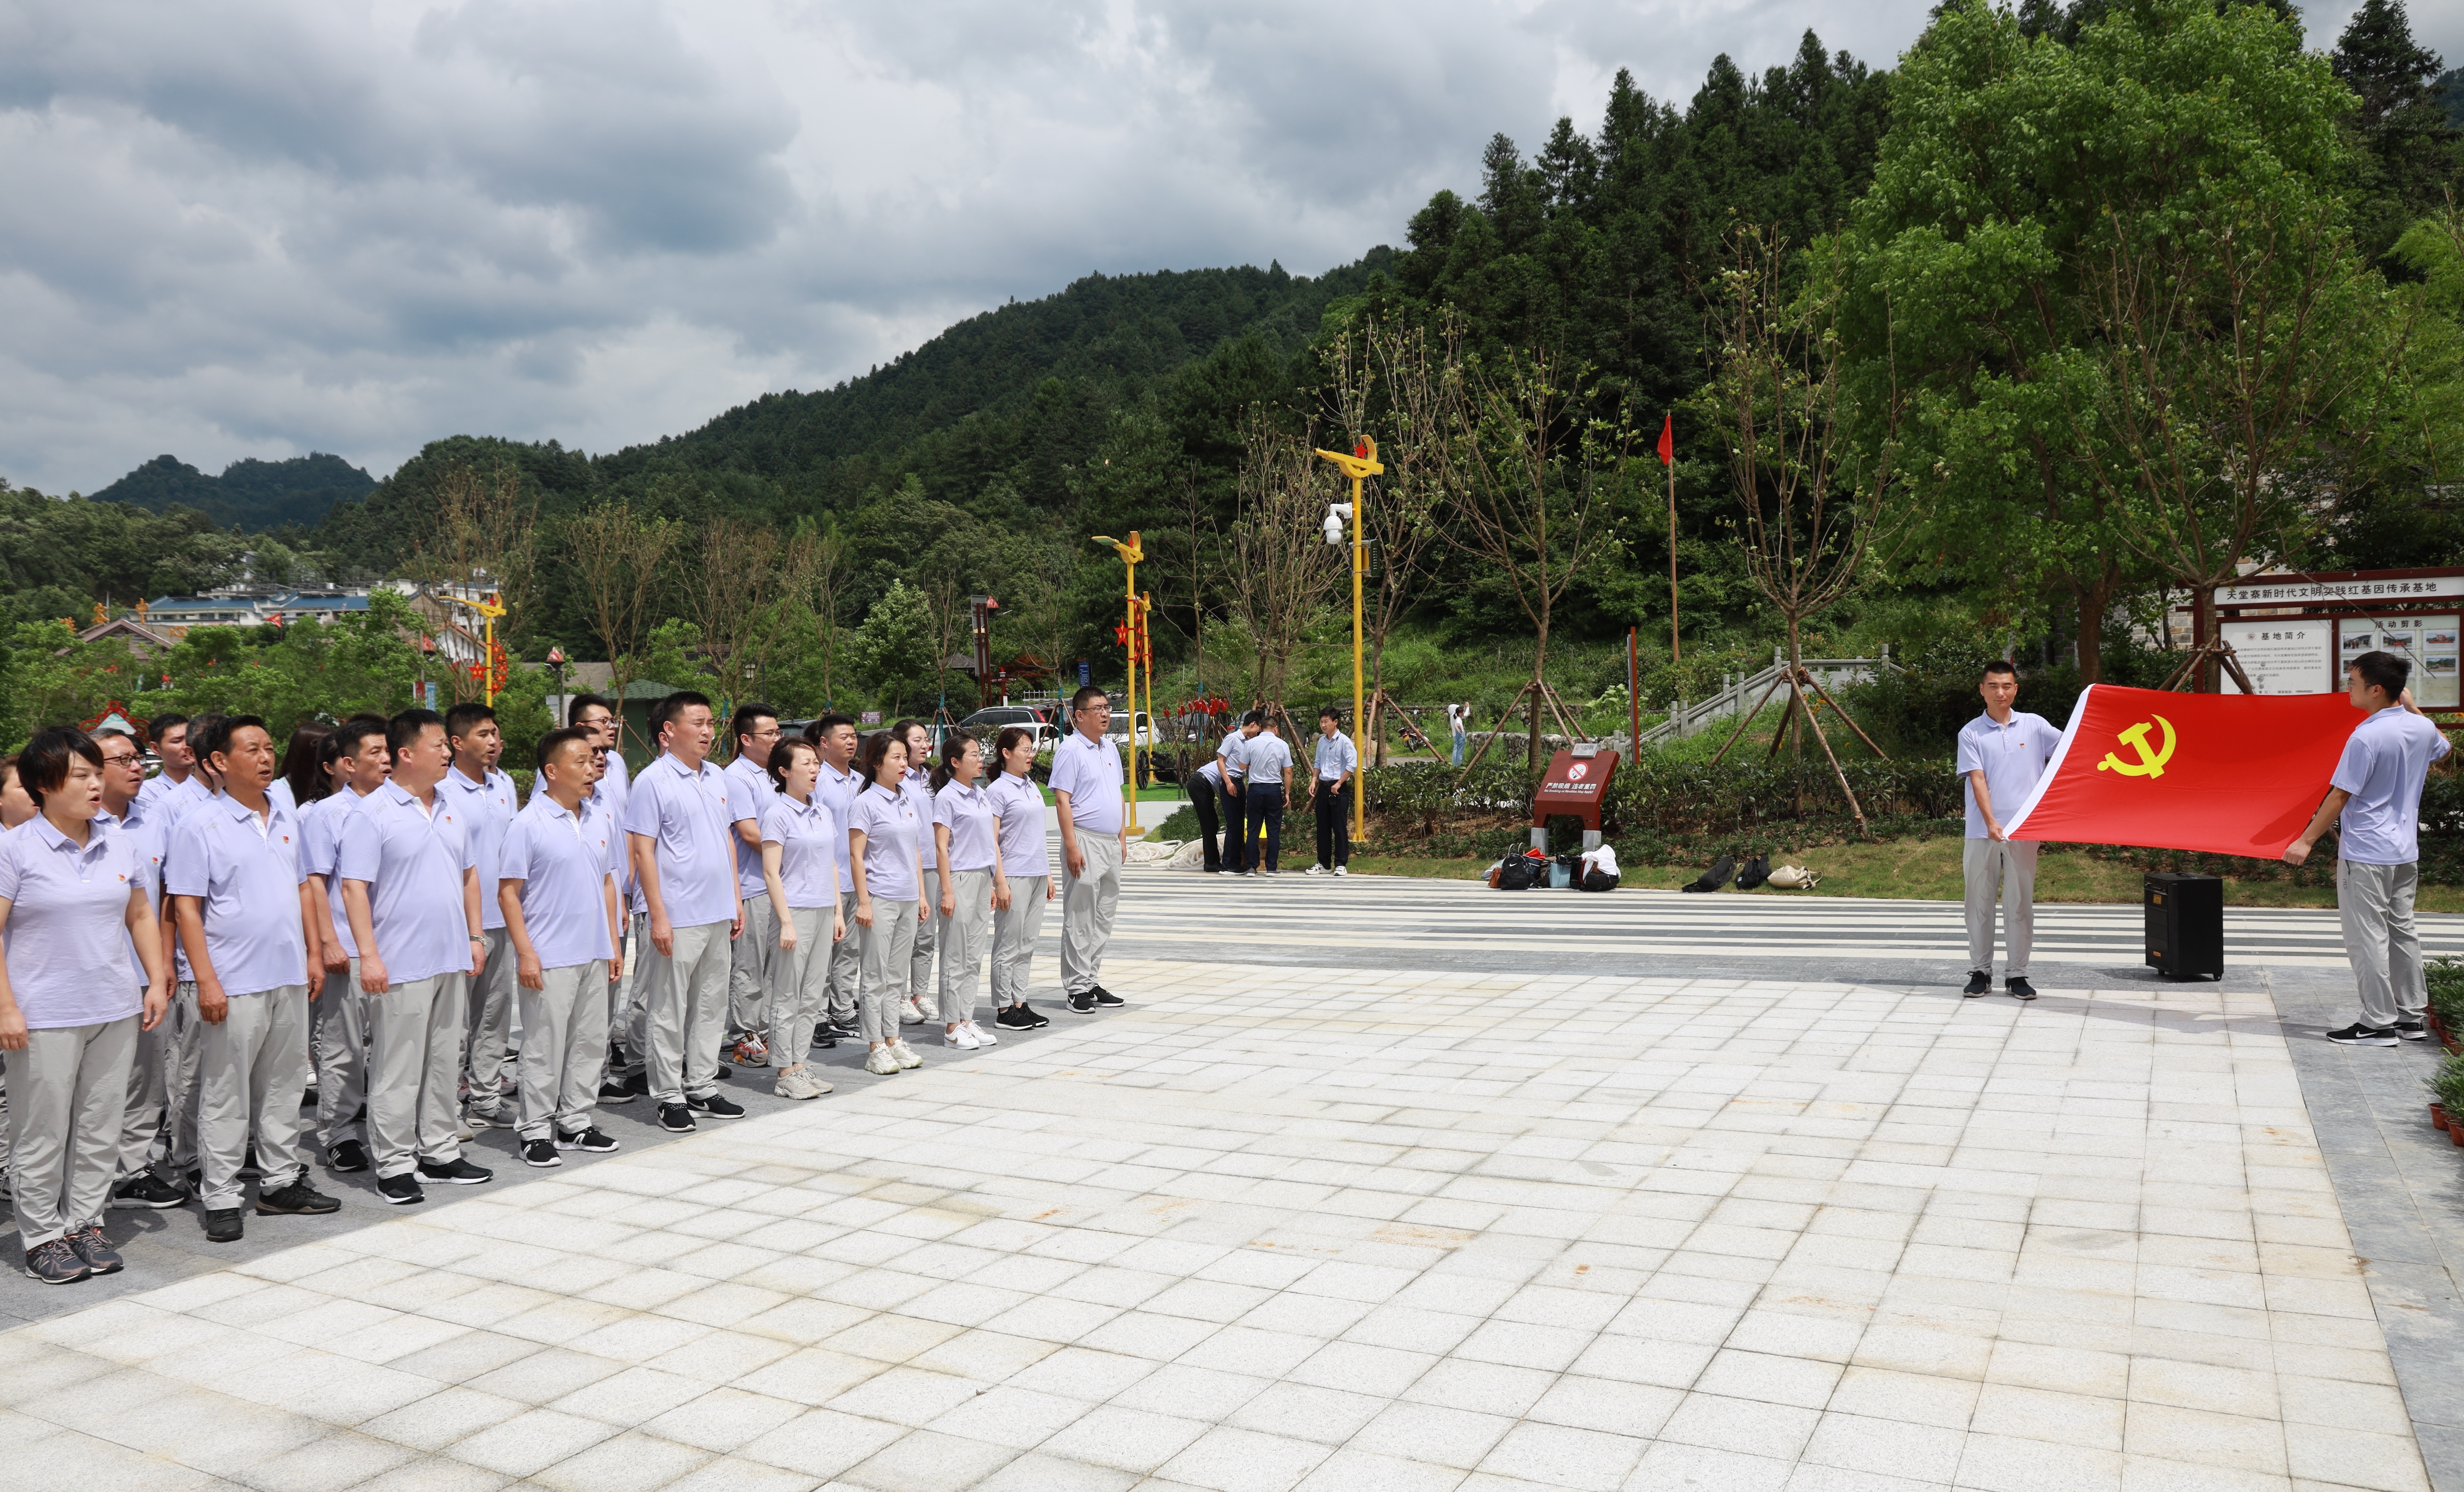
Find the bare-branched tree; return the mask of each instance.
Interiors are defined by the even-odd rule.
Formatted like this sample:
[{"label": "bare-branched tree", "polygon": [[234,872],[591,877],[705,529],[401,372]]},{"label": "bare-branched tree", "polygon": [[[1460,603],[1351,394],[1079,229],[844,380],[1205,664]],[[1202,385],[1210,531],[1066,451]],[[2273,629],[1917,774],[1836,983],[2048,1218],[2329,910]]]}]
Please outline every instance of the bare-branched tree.
[{"label": "bare-branched tree", "polygon": [[[496,624],[497,642],[509,643],[508,632],[528,616],[538,579],[534,539],[538,502],[511,465],[500,465],[484,473],[463,464],[447,471],[438,484],[436,523],[415,549],[408,565],[414,577],[429,586],[442,607],[441,618],[477,637],[486,635],[485,620],[479,612],[457,603],[494,598],[509,613]],[[456,702],[483,697],[487,686],[481,672],[457,667],[448,673]]]},{"label": "bare-branched tree", "polygon": [[1342,549],[1326,544],[1320,522],[1336,487],[1323,472],[1309,441],[1280,431],[1263,411],[1253,411],[1247,422],[1239,477],[1240,508],[1231,538],[1233,561],[1241,581],[1229,597],[1231,611],[1245,626],[1254,656],[1252,695],[1261,706],[1281,705],[1290,664],[1311,630],[1325,620],[1331,597],[1345,572]]},{"label": "bare-branched tree", "polygon": [[680,535],[672,520],[640,514],[621,500],[585,511],[566,522],[565,538],[575,558],[580,587],[611,668],[610,690],[620,703],[638,665],[637,659],[651,618],[651,605],[664,569]]}]

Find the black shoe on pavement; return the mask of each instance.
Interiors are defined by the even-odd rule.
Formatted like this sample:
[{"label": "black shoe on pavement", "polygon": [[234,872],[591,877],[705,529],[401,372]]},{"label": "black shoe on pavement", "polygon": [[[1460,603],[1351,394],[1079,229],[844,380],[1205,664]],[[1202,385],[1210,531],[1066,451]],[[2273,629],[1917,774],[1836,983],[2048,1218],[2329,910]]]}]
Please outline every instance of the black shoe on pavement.
[{"label": "black shoe on pavement", "polygon": [[476,1166],[463,1158],[458,1157],[451,1162],[438,1163],[422,1160],[418,1163],[417,1174],[422,1184],[446,1184],[473,1185],[485,1183],[493,1179],[493,1172]]},{"label": "black shoe on pavement", "polygon": [[361,1142],[354,1140],[344,1140],[329,1148],[327,1158],[330,1168],[338,1173],[352,1174],[367,1170],[370,1163],[366,1150]]},{"label": "black shoe on pavement", "polygon": [[2418,1041],[2425,1040],[2428,1034],[2425,1022],[2417,1020],[2400,1020],[2395,1025],[2394,1030],[2400,1039],[2406,1041]]},{"label": "black shoe on pavement", "polygon": [[598,1101],[603,1104],[619,1105],[630,1102],[641,1095],[620,1080],[603,1083],[598,1095]]},{"label": "black shoe on pavement", "polygon": [[1049,1019],[1041,1013],[1034,1010],[1032,1006],[1022,1001],[1016,1008],[1026,1016],[1028,1028],[1044,1028],[1050,1024]]},{"label": "black shoe on pavement", "polygon": [[694,1115],[724,1119],[742,1117],[747,1113],[744,1108],[719,1094],[715,1093],[703,1098],[696,1099],[689,1096],[687,1102],[688,1110]]},{"label": "black shoe on pavement", "polygon": [[315,1190],[303,1175],[287,1186],[259,1195],[254,1207],[261,1215],[292,1215],[314,1216],[338,1212],[341,1205],[339,1199]]},{"label": "black shoe on pavement", "polygon": [[573,1134],[559,1134],[554,1141],[556,1149],[562,1151],[578,1151],[589,1153],[605,1153],[617,1151],[620,1144],[613,1138],[593,1127]]},{"label": "black shoe on pavement", "polygon": [[562,1161],[553,1141],[543,1138],[524,1142],[521,1151],[521,1157],[526,1165],[542,1169],[561,1166]]},{"label": "black shoe on pavement", "polygon": [[147,1172],[121,1180],[113,1189],[111,1206],[115,1209],[142,1209],[164,1210],[183,1206],[190,1197],[187,1190]]},{"label": "black shoe on pavement", "polygon": [[1022,1004],[1003,1007],[996,1015],[996,1024],[1003,1028],[1016,1029],[1032,1029],[1038,1022]]},{"label": "black shoe on pavement", "polygon": [[697,1127],[689,1108],[684,1105],[661,1104],[657,1111],[657,1123],[662,1130],[676,1133],[693,1132]]},{"label": "black shoe on pavement", "polygon": [[1127,1002],[1099,984],[1092,991],[1096,1006],[1108,1008],[1124,1007]]},{"label": "black shoe on pavement", "polygon": [[382,1177],[378,1180],[377,1189],[383,1201],[394,1205],[413,1205],[425,1201],[424,1192],[415,1174],[407,1173],[395,1176]]},{"label": "black shoe on pavement", "polygon": [[124,1266],[121,1258],[111,1246],[99,1225],[90,1225],[84,1229],[67,1236],[66,1240],[75,1254],[87,1267],[90,1274],[97,1277],[118,1272]]},{"label": "black shoe on pavement", "polygon": [[238,1174],[238,1179],[243,1182],[261,1180],[263,1176],[254,1146],[251,1144],[247,1149],[242,1166]]},{"label": "black shoe on pavement", "polygon": [[721,1064],[716,1065],[714,1075],[716,1080],[724,1081],[733,1078],[733,1068],[727,1064]]},{"label": "black shoe on pavement", "polygon": [[2359,1022],[2347,1027],[2324,1033],[2326,1040],[2341,1044],[2353,1044],[2376,1046],[2393,1046],[2398,1044],[2399,1037],[2395,1029],[2371,1026]]},{"label": "black shoe on pavement", "polygon": [[2006,982],[2007,993],[2013,998],[2024,1001],[2033,1000],[2037,998],[2033,986],[2025,976],[2011,977]]},{"label": "black shoe on pavement", "polygon": [[205,1213],[204,1227],[206,1240],[210,1242],[226,1242],[241,1240],[244,1232],[241,1209],[236,1208],[210,1209]]},{"label": "black shoe on pavement", "polygon": [[1962,992],[1964,997],[1976,997],[1990,993],[1991,985],[1991,976],[1989,972],[1981,970],[1972,971]]},{"label": "black shoe on pavement", "polygon": [[627,1076],[623,1081],[627,1091],[635,1096],[648,1096],[649,1089],[647,1068]]},{"label": "black shoe on pavement", "polygon": [[1068,997],[1068,1006],[1074,1013],[1091,1013],[1096,1007],[1094,996],[1090,993],[1084,994],[1073,994]]}]

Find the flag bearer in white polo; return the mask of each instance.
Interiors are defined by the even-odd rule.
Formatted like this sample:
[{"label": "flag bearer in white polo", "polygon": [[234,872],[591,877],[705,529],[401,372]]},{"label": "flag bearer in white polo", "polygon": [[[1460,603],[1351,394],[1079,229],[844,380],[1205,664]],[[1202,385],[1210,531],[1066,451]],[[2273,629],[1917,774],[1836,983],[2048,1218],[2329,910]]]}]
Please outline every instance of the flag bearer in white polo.
[{"label": "flag bearer in white polo", "polygon": [[1963,777],[1966,801],[1966,845],[1963,863],[1971,973],[1962,994],[1971,998],[1991,992],[1996,894],[2002,901],[2007,991],[2014,998],[2031,1001],[2037,997],[2027,976],[2033,939],[2033,892],[2038,847],[2035,842],[2013,842],[2004,835],[2001,822],[2023,807],[2060,741],[2061,732],[2039,715],[2013,710],[2017,685],[2014,666],[2000,660],[1987,664],[1979,687],[1986,711],[1961,730],[1957,738],[1956,769]]},{"label": "flag bearer in white polo", "polygon": [[473,1128],[512,1128],[512,1107],[504,1102],[505,1065],[515,1009],[514,955],[495,889],[500,843],[519,807],[517,785],[496,764],[504,749],[501,732],[491,706],[473,701],[456,704],[445,713],[446,729],[452,763],[438,790],[467,828],[480,892],[485,962],[473,983],[467,1010],[463,1081],[468,1092],[466,1123]]},{"label": "flag bearer in white polo", "polygon": [[769,1000],[778,1068],[773,1094],[792,1100],[811,1100],[831,1091],[831,1085],[818,1079],[808,1060],[815,1026],[826,1005],[828,974],[835,944],[846,936],[837,887],[838,868],[847,837],[814,790],[821,763],[818,750],[810,740],[795,737],[780,741],[769,757],[768,773],[777,789],[767,807],[762,826],[765,889],[778,915],[777,945],[768,960]]},{"label": "flag bearer in white polo", "polygon": [[[165,1021],[140,1026],[129,1080],[118,1175],[112,1194],[113,1208],[164,1210],[184,1204],[191,1195],[185,1186],[153,1171],[153,1149],[165,1125],[170,1026]],[[113,829],[128,840],[137,879],[146,891],[153,926],[136,936],[150,936],[161,954],[167,998],[170,958],[160,912],[161,871],[166,850],[167,808],[143,801],[143,759],[133,737],[123,731],[107,730],[93,736],[102,759],[102,806],[95,822]],[[131,948],[132,976],[142,991],[150,983],[141,953]]]},{"label": "flag bearer in white polo", "polygon": [[561,1151],[613,1152],[618,1144],[592,1124],[607,1036],[605,990],[618,948],[617,932],[621,911],[612,870],[611,841],[623,833],[620,825],[589,805],[588,790],[600,772],[589,733],[570,728],[549,734],[538,746],[536,784],[529,803],[508,831],[502,847],[497,892],[515,953],[522,1032],[517,1132],[526,1165],[559,1167]]},{"label": "flag bearer in white polo", "polygon": [[[770,1065],[767,963],[777,947],[779,912],[772,905],[764,878],[760,846],[763,818],[775,792],[766,765],[781,735],[776,711],[766,704],[753,703],[738,706],[730,721],[735,756],[723,773],[744,932],[733,943],[728,1020],[729,1045],[736,1062],[750,1066]],[[802,1062],[803,1053],[781,1054],[781,1064]]]},{"label": "flag bearer in white polo", "polygon": [[317,1070],[318,1139],[329,1166],[339,1174],[367,1171],[370,1161],[363,1120],[367,1097],[367,999],[360,986],[358,947],[351,933],[342,883],[337,868],[343,841],[359,829],[358,809],[366,797],[386,782],[390,765],[385,720],[361,715],[339,726],[330,743],[335,789],[300,814],[303,866],[313,886],[321,889],[328,914],[323,932],[327,989],[312,1008],[313,1055]]},{"label": "flag bearer in white polo", "polygon": [[661,1128],[676,1133],[693,1131],[696,1115],[733,1119],[746,1111],[716,1090],[716,1070],[725,1029],[733,938],[743,932],[723,774],[706,759],[716,734],[710,701],[698,692],[681,691],[660,700],[649,719],[663,754],[632,781],[625,823],[636,876],[648,908],[649,947],[642,955],[646,1073]]},{"label": "flag bearer in white polo", "polygon": [[1119,877],[1127,847],[1122,796],[1125,777],[1119,752],[1106,736],[1111,709],[1103,689],[1090,686],[1078,689],[1071,701],[1072,730],[1056,749],[1049,779],[1064,846],[1062,978],[1071,1010],[1084,1013],[1126,1003],[1102,986],[1098,978],[1119,895]]},{"label": "flag bearer in white polo", "polygon": [[945,1045],[965,1049],[998,1045],[998,1038],[983,1029],[975,1019],[979,969],[989,943],[994,897],[1002,889],[994,808],[979,784],[985,764],[981,742],[973,736],[954,732],[944,741],[940,764],[932,775],[934,856],[938,867],[941,933],[938,1005]]},{"label": "flag bearer in white polo", "polygon": [[842,918],[850,931],[831,950],[825,1024],[817,1030],[816,1045],[830,1046],[856,1034],[859,1023],[857,998],[861,979],[861,941],[855,931],[856,895],[852,863],[845,841],[854,801],[866,785],[856,760],[861,742],[855,720],[843,713],[825,713],[807,729],[822,757],[822,767],[816,780],[815,795],[830,815],[839,834],[838,875]]},{"label": "flag bearer in white polo", "polygon": [[316,1191],[308,1180],[297,1098],[309,1080],[308,1007],[324,984],[317,920],[325,915],[301,869],[297,818],[267,796],[277,760],[272,735],[259,718],[241,715],[221,721],[196,747],[224,781],[223,793],[181,818],[167,861],[165,883],[197,987],[197,1008],[202,1020],[200,1132],[206,1239],[233,1242],[242,1237],[242,1166],[253,1132],[260,1174],[256,1210],[263,1215],[316,1215],[339,1211],[340,1201]]},{"label": "flag bearer in white polo", "polygon": [[[12,1204],[28,1276],[45,1284],[65,1284],[122,1267],[99,1227],[112,1194],[139,1027],[160,1024],[168,1002],[168,972],[128,837],[96,821],[102,804],[102,756],[81,732],[57,728],[39,732],[17,759],[19,779],[41,805],[41,815],[0,840],[0,1048],[9,1054]],[[126,960],[133,942],[145,973],[134,988]]]},{"label": "flag bearer in white polo", "polygon": [[1019,727],[1007,727],[997,736],[996,753],[1001,773],[985,795],[997,817],[1001,876],[993,897],[996,919],[990,980],[998,1025],[1012,1029],[1036,1029],[1050,1023],[1025,1002],[1031,965],[1046,903],[1057,897],[1044,823],[1044,799],[1029,775],[1037,753],[1033,733]]},{"label": "flag bearer in white polo", "polygon": [[394,1205],[424,1202],[424,1184],[469,1185],[490,1181],[492,1173],[463,1158],[456,1136],[458,1077],[470,980],[485,962],[473,847],[463,816],[438,788],[450,765],[444,720],[431,711],[410,710],[394,716],[387,731],[391,779],[360,801],[358,824],[343,839],[338,860],[365,1005],[368,1036],[368,1130],[381,1199]]}]

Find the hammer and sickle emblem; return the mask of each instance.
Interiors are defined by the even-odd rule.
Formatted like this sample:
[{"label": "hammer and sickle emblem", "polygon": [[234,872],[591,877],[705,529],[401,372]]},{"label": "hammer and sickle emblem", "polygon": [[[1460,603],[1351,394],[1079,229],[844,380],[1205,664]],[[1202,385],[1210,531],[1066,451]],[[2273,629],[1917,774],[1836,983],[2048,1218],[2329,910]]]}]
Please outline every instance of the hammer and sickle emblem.
[{"label": "hammer and sickle emblem", "polygon": [[2111,769],[2124,776],[2154,778],[2161,777],[2175,748],[2177,735],[2169,722],[2160,715],[2154,715],[2153,723],[2162,728],[2164,739],[2161,750],[2151,750],[2147,738],[2151,726],[2146,722],[2139,722],[2118,733],[2118,741],[2134,749],[2139,758],[2136,763],[2125,763],[2114,753],[2108,752],[2098,765],[2098,771]]}]

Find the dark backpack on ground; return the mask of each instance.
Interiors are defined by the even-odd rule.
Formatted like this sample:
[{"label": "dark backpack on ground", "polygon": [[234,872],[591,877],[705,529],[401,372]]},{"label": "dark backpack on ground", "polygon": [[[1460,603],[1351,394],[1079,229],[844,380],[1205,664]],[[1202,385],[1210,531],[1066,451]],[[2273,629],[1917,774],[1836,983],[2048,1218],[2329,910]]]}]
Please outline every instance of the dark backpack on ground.
[{"label": "dark backpack on ground", "polygon": [[1518,855],[1506,859],[1500,867],[1497,885],[1501,890],[1515,890],[1528,889],[1546,880],[1547,863]]},{"label": "dark backpack on ground", "polygon": [[1619,876],[1597,870],[1589,870],[1582,875],[1575,888],[1581,890],[1593,892],[1602,892],[1616,889],[1619,884]]},{"label": "dark backpack on ground", "polygon": [[1768,858],[1758,854],[1737,874],[1735,886],[1741,890],[1749,890],[1760,887],[1768,881],[1771,868]]},{"label": "dark backpack on ground", "polygon": [[1722,855],[1702,876],[1679,889],[1685,892],[1711,892],[1719,889],[1727,884],[1734,872],[1735,867],[1732,857]]}]

